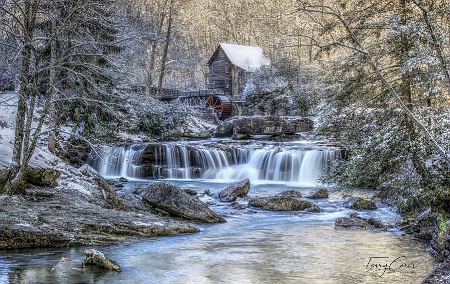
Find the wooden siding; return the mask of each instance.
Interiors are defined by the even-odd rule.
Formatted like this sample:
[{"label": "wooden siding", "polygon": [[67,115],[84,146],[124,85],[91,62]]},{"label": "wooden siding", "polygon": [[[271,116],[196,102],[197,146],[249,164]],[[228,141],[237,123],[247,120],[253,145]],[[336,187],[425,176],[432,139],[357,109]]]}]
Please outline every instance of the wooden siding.
[{"label": "wooden siding", "polygon": [[243,90],[248,76],[246,71],[239,67],[235,65],[233,65],[221,47],[219,46],[211,58],[209,62],[208,87],[210,89],[219,89],[223,91],[226,96],[233,97],[242,95]]},{"label": "wooden siding", "polygon": [[232,90],[231,85],[232,81],[231,74],[231,63],[227,57],[224,51],[219,47],[214,54],[209,63],[209,67],[208,86],[209,89],[218,89],[223,90],[226,96],[232,96]]}]

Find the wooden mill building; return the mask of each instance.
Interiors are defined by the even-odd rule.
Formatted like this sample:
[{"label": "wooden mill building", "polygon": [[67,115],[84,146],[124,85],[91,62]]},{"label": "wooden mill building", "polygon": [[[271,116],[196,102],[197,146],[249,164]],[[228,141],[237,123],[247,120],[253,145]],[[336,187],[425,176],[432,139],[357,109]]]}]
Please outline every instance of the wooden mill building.
[{"label": "wooden mill building", "polygon": [[264,65],[269,65],[269,60],[264,56],[262,48],[253,46],[246,46],[222,43],[221,42],[208,62],[209,73],[208,74],[208,89],[214,89],[223,90],[225,96],[232,98],[239,96],[241,96],[247,80],[250,73]]}]

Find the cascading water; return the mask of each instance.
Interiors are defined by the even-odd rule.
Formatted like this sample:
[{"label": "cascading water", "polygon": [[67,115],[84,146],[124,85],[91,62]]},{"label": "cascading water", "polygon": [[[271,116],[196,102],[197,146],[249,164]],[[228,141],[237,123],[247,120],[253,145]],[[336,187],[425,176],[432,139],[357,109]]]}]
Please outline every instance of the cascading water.
[{"label": "cascading water", "polygon": [[247,178],[253,181],[265,181],[290,182],[308,185],[313,185],[331,162],[340,156],[340,149],[330,147],[314,147],[310,145],[298,144],[271,144],[267,145],[255,144],[237,146],[213,143],[199,143],[195,144],[189,143],[180,144],[174,143],[145,143],[124,146],[110,147],[102,147],[99,156],[87,162],[104,176],[121,176],[129,178],[146,178],[157,179],[161,178],[178,179],[208,179],[235,180]]},{"label": "cascading water", "polygon": [[145,147],[137,144],[126,147],[126,146],[121,147],[103,146],[97,149],[92,157],[88,159],[88,163],[103,176],[117,176],[130,177],[141,176],[141,172],[142,168],[139,164],[142,158],[142,154]]},{"label": "cascading water", "polygon": [[241,179],[248,178],[255,181],[266,181],[289,182],[300,183],[306,185],[314,185],[319,177],[330,163],[333,160],[339,157],[339,151],[335,149],[312,150],[290,149],[258,149],[250,153],[248,162],[219,170],[215,176],[208,176],[208,178],[214,178],[226,180]]}]

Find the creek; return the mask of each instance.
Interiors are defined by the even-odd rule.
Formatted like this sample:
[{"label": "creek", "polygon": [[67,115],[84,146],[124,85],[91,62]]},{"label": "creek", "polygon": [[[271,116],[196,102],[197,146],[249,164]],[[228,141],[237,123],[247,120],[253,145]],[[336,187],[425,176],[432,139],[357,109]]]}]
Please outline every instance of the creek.
[{"label": "creek", "polygon": [[[248,198],[238,199],[239,204],[246,208],[233,207],[213,197],[201,194],[206,190],[216,194],[232,181],[249,178],[251,182],[249,197],[273,195],[288,189],[298,190],[304,195],[317,188],[317,180],[331,162],[341,156],[340,149],[314,142],[273,143],[254,141],[245,144],[232,142],[204,141],[192,143],[145,143],[113,147],[101,147],[98,158],[92,159],[88,162],[108,179],[125,177],[129,180],[119,192],[127,192],[155,181],[153,178],[166,180],[183,188],[195,190],[203,201],[208,203],[212,209],[224,217],[228,222],[214,225],[196,224],[201,230],[199,234],[137,240],[106,247],[96,247],[108,258],[116,260],[122,267],[122,273],[109,272],[83,273],[74,277],[69,272],[61,274],[48,272],[62,256],[82,261],[84,248],[74,248],[10,251],[6,254],[0,253],[0,283],[420,283],[436,264],[427,252],[427,245],[404,234],[396,228],[374,231],[338,230],[333,227],[336,218],[350,215],[353,210],[344,207],[341,196],[334,193],[327,199],[312,200],[323,210],[319,213],[291,212],[274,212],[245,207]],[[363,217],[373,217],[387,224],[395,224],[402,218],[387,206],[379,203],[379,210],[357,212]]]}]

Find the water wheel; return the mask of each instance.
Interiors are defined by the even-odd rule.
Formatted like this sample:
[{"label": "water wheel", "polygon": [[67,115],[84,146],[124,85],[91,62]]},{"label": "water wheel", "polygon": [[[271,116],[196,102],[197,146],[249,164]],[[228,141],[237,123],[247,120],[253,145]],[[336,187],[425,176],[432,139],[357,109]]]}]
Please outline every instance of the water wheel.
[{"label": "water wheel", "polygon": [[223,95],[212,95],[207,98],[207,106],[213,108],[216,113],[217,113],[218,117],[220,120],[224,120],[230,117],[232,113],[232,104],[229,98]]}]

